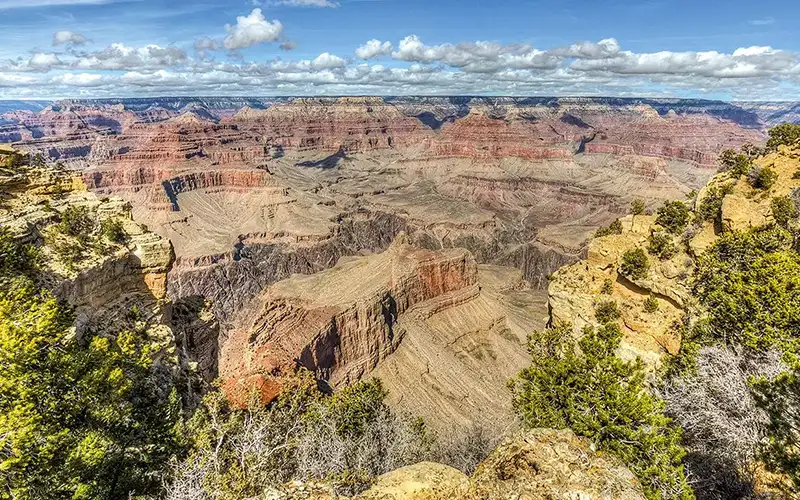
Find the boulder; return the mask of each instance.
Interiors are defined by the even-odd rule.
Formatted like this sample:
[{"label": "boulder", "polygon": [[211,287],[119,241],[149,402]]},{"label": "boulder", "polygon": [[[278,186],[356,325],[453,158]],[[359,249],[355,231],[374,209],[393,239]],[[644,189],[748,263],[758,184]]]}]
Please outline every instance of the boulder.
[{"label": "boulder", "polygon": [[445,465],[428,462],[424,462],[398,469],[379,477],[373,487],[355,498],[359,500],[439,500],[463,498],[469,485],[468,477],[456,469]]}]

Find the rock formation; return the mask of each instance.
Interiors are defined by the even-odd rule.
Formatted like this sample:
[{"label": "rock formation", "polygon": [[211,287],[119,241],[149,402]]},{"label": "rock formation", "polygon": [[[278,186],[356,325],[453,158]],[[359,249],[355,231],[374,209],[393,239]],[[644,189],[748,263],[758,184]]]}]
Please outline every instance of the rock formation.
[{"label": "rock formation", "polygon": [[[626,359],[642,358],[650,366],[658,366],[665,356],[679,353],[681,338],[675,325],[692,305],[689,279],[694,269],[694,259],[715,242],[719,235],[727,231],[749,229],[773,222],[771,200],[775,197],[794,196],[800,186],[796,173],[800,168],[796,151],[783,147],[779,151],[757,159],[755,163],[758,168],[770,167],[778,175],[774,184],[766,191],[753,188],[745,175],[733,180],[726,172],[715,176],[698,194],[693,204],[698,207],[714,188],[722,191],[722,186],[727,186],[718,217],[710,222],[695,216],[685,235],[668,237],[677,250],[669,259],[661,260],[655,255],[648,255],[650,265],[645,277],[633,279],[619,273],[623,253],[638,248],[647,251],[650,235],[656,232],[666,234],[653,215],[631,215],[620,218],[622,233],[592,239],[588,245],[587,258],[558,270],[552,277],[548,288],[550,315],[550,323],[570,322],[579,337],[584,326],[600,326],[594,312],[599,303],[609,301],[617,303],[621,314],[620,323],[624,335],[619,355]],[[652,296],[658,303],[658,310],[650,312],[645,310],[645,301]]]},{"label": "rock formation", "polygon": [[[40,257],[38,279],[40,285],[48,289],[59,299],[74,308],[76,334],[113,334],[132,328],[144,330],[154,349],[154,355],[160,365],[171,370],[183,370],[186,374],[197,372],[211,381],[215,376],[204,365],[184,365],[201,351],[194,343],[208,343],[208,334],[198,342],[190,342],[215,326],[213,316],[200,314],[172,317],[172,306],[167,296],[167,276],[175,258],[170,242],[133,221],[130,204],[119,198],[102,198],[88,191],[80,178],[66,171],[44,167],[21,166],[13,177],[0,175],[0,227],[20,242],[30,243],[37,247]],[[56,226],[69,210],[82,209],[96,227],[83,236],[86,242],[70,241],[70,245],[83,245],[80,256],[72,255],[66,259],[59,252],[59,247],[68,237]],[[98,233],[98,227],[111,220],[118,225],[120,233],[113,241]],[[200,390],[190,388],[185,396],[192,400]],[[193,326],[194,338],[187,333],[187,325]],[[219,333],[211,331],[215,343]],[[191,384],[192,376],[185,379]]]},{"label": "rock formation", "polygon": [[[635,476],[614,456],[596,451],[586,439],[576,437],[570,430],[535,429],[508,439],[480,464],[471,478],[457,470],[443,465],[425,462],[395,470],[379,477],[369,490],[353,498],[353,500],[491,500],[523,499],[532,500],[562,500],[585,499],[610,500],[641,500],[645,498],[642,488]],[[267,493],[267,498],[278,500],[316,499],[321,500],[346,499],[320,487],[293,484]]]},{"label": "rock formation", "polygon": [[490,266],[478,268],[472,255],[464,249],[433,251],[414,248],[402,233],[386,252],[365,257],[344,257],[334,268],[308,276],[297,275],[273,285],[258,297],[250,313],[223,344],[219,369],[228,397],[241,403],[253,388],[259,389],[264,400],[270,401],[281,389],[285,377],[291,376],[300,365],[335,387],[371,376],[380,376],[392,396],[392,404],[428,417],[434,425],[473,422],[495,423],[510,420],[509,396],[504,382],[526,363],[524,339],[530,329],[540,326],[544,314],[543,301],[525,285],[518,271]]}]

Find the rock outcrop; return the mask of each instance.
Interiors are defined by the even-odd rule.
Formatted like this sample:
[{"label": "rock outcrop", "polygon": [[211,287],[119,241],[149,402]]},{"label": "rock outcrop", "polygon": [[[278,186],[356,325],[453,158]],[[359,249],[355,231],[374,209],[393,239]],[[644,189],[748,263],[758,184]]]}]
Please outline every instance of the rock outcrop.
[{"label": "rock outcrop", "polygon": [[[613,301],[619,308],[623,340],[618,354],[625,359],[642,358],[649,366],[658,366],[665,356],[675,355],[680,351],[681,339],[675,325],[694,304],[690,292],[690,277],[694,269],[694,260],[713,244],[722,233],[730,231],[744,231],[774,222],[770,201],[776,197],[792,197],[800,187],[800,180],[795,177],[800,168],[796,151],[782,146],[780,150],[755,160],[756,168],[770,168],[776,173],[776,182],[767,190],[754,188],[746,176],[733,178],[727,173],[718,174],[699,193],[693,205],[700,206],[713,190],[723,194],[718,215],[714,220],[704,221],[695,213],[690,226],[682,236],[670,235],[657,224],[656,217],[647,215],[631,215],[621,218],[621,233],[592,239],[588,245],[587,258],[558,270],[552,277],[548,288],[551,325],[566,321],[572,324],[577,337],[585,326],[600,326],[595,314],[596,307],[602,302]],[[644,277],[635,279],[622,275],[619,271],[624,252],[638,248],[648,252],[650,235],[657,232],[666,236],[677,251],[669,258],[662,260],[656,255],[648,255],[649,267]],[[657,310],[647,312],[644,301],[651,297],[659,304]]]},{"label": "rock outcrop", "polygon": [[[121,331],[134,329],[145,332],[160,370],[182,371],[189,386],[195,372],[213,379],[207,367],[189,363],[196,353],[210,341],[202,328],[213,328],[214,318],[209,313],[192,316],[191,322],[172,318],[172,307],[167,296],[167,276],[175,257],[169,240],[147,230],[132,219],[131,206],[121,198],[102,198],[88,191],[79,177],[64,170],[24,165],[17,168],[16,183],[0,183],[3,204],[0,208],[0,228],[9,232],[18,241],[35,245],[41,258],[36,278],[39,285],[49,290],[59,299],[73,308],[76,334],[116,334]],[[94,227],[89,229],[82,223],[80,237],[67,235],[59,225],[67,212],[82,211]],[[189,405],[195,404],[199,388],[189,387],[184,394]],[[106,223],[117,231],[111,238],[102,229]],[[191,336],[183,326],[189,325],[193,330]]]},{"label": "rock outcrop", "polygon": [[[604,500],[643,500],[645,496],[641,486],[634,474],[612,455],[595,451],[587,439],[576,437],[570,430],[535,429],[509,438],[479,465],[471,478],[457,470],[440,464],[425,462],[395,470],[379,477],[372,487],[351,500],[502,500],[515,499],[538,500],[570,500],[581,499]],[[295,485],[289,485],[281,490],[273,490],[267,497],[276,500],[316,499],[321,500],[346,499],[320,487]]]}]

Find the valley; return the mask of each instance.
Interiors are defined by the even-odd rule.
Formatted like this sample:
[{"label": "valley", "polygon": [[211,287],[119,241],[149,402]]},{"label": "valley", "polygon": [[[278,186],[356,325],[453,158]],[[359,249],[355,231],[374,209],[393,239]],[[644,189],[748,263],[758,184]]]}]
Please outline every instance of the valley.
[{"label": "valley", "polygon": [[[624,215],[633,199],[644,199],[650,209],[700,188],[716,172],[718,152],[748,143],[762,144],[766,122],[759,108],[702,101],[582,98],[537,99],[344,97],[280,99],[145,99],[55,102],[40,111],[25,109],[4,112],[0,138],[33,155],[39,154],[75,175],[96,197],[118,199],[130,206],[132,219],[171,243],[175,256],[165,283],[168,295],[173,302],[206,301],[220,325],[218,345],[197,356],[207,375],[232,381],[255,380],[269,394],[279,386],[258,374],[292,371],[296,362],[335,386],[375,375],[387,381],[394,403],[436,422],[501,422],[511,418],[504,382],[526,364],[525,336],[543,325],[548,314],[545,290],[551,273],[586,256],[587,242],[596,229]],[[423,252],[466,252],[469,267],[458,289],[430,293],[381,284],[398,270],[397,264],[379,264],[383,255],[395,253],[398,240]],[[293,289],[290,309],[336,299],[307,319],[289,320],[295,312],[278,314],[288,330],[273,321],[246,323],[275,300]],[[389,286],[376,296],[406,297],[390,321],[377,312],[382,300],[353,287]],[[252,344],[255,332],[261,332],[256,343],[272,353],[259,365],[246,352],[265,354]],[[351,317],[351,307],[372,309]],[[313,283],[296,275],[313,275]]]}]

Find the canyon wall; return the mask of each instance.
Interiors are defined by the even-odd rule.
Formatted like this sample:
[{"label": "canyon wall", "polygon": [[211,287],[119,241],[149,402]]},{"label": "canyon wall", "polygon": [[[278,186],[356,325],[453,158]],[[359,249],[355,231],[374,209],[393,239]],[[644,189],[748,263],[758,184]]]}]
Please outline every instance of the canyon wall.
[{"label": "canyon wall", "polygon": [[549,274],[586,254],[586,241],[596,228],[624,214],[632,198],[644,198],[651,207],[702,186],[712,172],[720,149],[764,140],[758,113],[733,105],[708,101],[580,98],[356,98],[239,99],[185,98],[57,102],[40,111],[25,109],[5,112],[2,132],[25,150],[42,153],[81,173],[88,188],[101,196],[121,196],[133,206],[133,218],[174,244],[176,259],[168,281],[169,296],[176,300],[209,299],[224,331],[264,288],[295,273],[309,274],[330,268],[343,256],[383,251],[401,230],[419,247],[436,250],[456,247],[467,248],[478,262],[516,267],[535,288],[546,288]]}]

